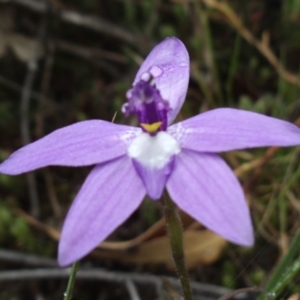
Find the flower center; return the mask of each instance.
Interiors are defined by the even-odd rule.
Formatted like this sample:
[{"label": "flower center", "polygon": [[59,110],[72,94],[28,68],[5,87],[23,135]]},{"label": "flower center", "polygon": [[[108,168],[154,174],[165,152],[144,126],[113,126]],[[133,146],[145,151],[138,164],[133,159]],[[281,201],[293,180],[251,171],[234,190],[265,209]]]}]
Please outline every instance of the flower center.
[{"label": "flower center", "polygon": [[156,134],[159,131],[165,131],[167,127],[167,114],[170,109],[168,101],[162,99],[160,92],[156,87],[153,81],[153,77],[151,77],[150,73],[145,73],[140,81],[135,84],[133,88],[128,91],[126,95],[128,100],[128,102],[123,105],[122,110],[125,115],[128,116],[135,113],[138,118],[141,127],[143,131],[151,134],[152,135]]},{"label": "flower center", "polygon": [[172,157],[177,154],[181,151],[179,143],[167,132],[161,131],[156,134],[155,136],[151,136],[147,133],[143,133],[134,139],[130,145],[128,149],[128,156],[136,160],[142,165],[150,169],[161,169],[167,165]]}]

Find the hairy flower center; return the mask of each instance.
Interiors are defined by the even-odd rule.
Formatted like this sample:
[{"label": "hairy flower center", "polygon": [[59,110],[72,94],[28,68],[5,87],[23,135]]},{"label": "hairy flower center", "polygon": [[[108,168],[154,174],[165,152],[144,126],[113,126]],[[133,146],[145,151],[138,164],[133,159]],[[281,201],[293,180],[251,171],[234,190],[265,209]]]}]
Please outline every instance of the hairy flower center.
[{"label": "hairy flower center", "polygon": [[129,101],[123,105],[122,110],[125,114],[127,116],[131,114],[135,114],[138,118],[140,124],[144,132],[151,133],[149,134],[153,135],[160,131],[165,131],[167,127],[167,113],[170,109],[168,101],[162,99],[160,92],[155,86],[153,82],[153,78],[151,77],[150,73],[144,73],[141,80],[135,84],[133,88],[128,91],[126,95]]}]

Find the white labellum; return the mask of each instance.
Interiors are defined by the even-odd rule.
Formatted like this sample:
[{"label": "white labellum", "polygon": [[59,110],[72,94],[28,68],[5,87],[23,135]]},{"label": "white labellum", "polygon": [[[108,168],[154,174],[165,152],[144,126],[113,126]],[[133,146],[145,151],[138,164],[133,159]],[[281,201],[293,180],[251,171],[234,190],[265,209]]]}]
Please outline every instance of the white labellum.
[{"label": "white labellum", "polygon": [[134,139],[130,145],[128,149],[128,156],[136,160],[142,165],[151,169],[160,169],[167,165],[170,160],[172,156],[177,154],[181,151],[179,144],[175,138],[168,133],[164,131],[160,131],[154,136],[149,135],[149,134],[144,132]]}]

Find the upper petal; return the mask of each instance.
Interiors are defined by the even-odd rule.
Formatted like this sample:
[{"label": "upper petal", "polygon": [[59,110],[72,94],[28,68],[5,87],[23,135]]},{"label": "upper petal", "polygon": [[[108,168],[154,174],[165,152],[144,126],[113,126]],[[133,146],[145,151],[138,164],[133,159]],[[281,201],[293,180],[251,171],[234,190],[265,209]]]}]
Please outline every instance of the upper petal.
[{"label": "upper petal", "polygon": [[167,188],[170,196],[179,207],[200,222],[216,233],[233,242],[245,246],[251,246],[253,243],[253,234],[251,220],[249,210],[240,185],[234,174],[220,157],[214,154],[204,154],[186,150],[183,150],[176,158],[176,163],[167,183]]},{"label": "upper petal", "polygon": [[253,147],[276,146],[291,146],[300,144],[300,129],[291,123],[278,119],[266,116],[256,113],[242,110],[226,108],[220,108],[203,113],[199,115],[176,124],[169,128],[169,132],[180,141],[182,147],[187,149],[204,152],[219,152]]},{"label": "upper petal", "polygon": [[27,145],[13,153],[11,156],[0,165],[0,173],[14,175],[29,171],[49,165],[82,166],[104,162],[115,158],[125,154],[129,143],[141,130],[137,128],[113,124],[114,123],[98,120],[91,120],[77,123],[57,130],[37,141]]},{"label": "upper petal", "polygon": [[131,160],[127,156],[96,166],[90,173],[73,203],[68,213],[64,223],[59,244],[59,265],[66,266],[81,258],[91,251],[111,233],[117,227],[125,221],[141,202],[145,194],[145,189],[141,180],[134,169]]},{"label": "upper petal", "polygon": [[185,99],[189,80],[189,55],[183,43],[178,39],[174,37],[170,37],[158,44],[149,54],[142,64],[136,75],[133,85],[140,81],[143,74],[149,72],[154,78],[156,86],[160,92],[163,99],[169,102],[171,109],[168,114],[168,123],[170,124],[176,117]]}]

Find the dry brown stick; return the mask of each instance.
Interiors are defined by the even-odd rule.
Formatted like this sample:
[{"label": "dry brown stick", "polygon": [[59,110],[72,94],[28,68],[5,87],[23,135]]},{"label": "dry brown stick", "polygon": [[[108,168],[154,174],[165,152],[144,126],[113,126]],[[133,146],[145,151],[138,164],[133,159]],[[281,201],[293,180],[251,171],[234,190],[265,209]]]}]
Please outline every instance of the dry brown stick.
[{"label": "dry brown stick", "polygon": [[[164,219],[162,219],[156,223],[142,234],[133,239],[128,241],[116,242],[102,242],[98,247],[99,249],[114,250],[125,250],[133,247],[138,245],[144,241],[150,238],[153,234],[155,232],[165,227],[165,223]],[[50,226],[39,221],[35,218],[20,209],[14,209],[14,213],[23,218],[24,220],[37,229],[42,231],[56,241],[58,241],[60,237],[60,231]]]},{"label": "dry brown stick", "polygon": [[243,186],[244,192],[247,193],[245,194],[250,193],[251,189],[254,184],[258,179],[260,176],[262,172],[264,167],[276,153],[280,148],[278,147],[271,147],[269,148],[268,148],[258,165],[251,177],[247,180]]},{"label": "dry brown stick", "polygon": [[121,54],[118,53],[97,48],[85,47],[72,43],[62,40],[55,39],[55,40],[51,41],[54,43],[58,50],[65,51],[84,58],[89,59],[95,58],[99,58],[112,61],[123,64],[127,62],[127,60],[125,56]]},{"label": "dry brown stick", "polygon": [[263,38],[260,40],[256,39],[252,34],[243,24],[241,20],[233,10],[224,2],[219,1],[215,0],[202,0],[206,5],[215,9],[224,14],[230,23],[248,43],[256,47],[259,52],[265,57],[274,68],[278,74],[288,82],[296,85],[300,86],[300,82],[298,76],[286,70],[277,57],[270,48],[268,44],[267,39]]},{"label": "dry brown stick", "polygon": [[[69,23],[83,27],[112,36],[114,36],[130,44],[135,44],[138,38],[128,31],[113,24],[105,20],[89,15],[84,15],[74,11],[62,10],[56,10],[55,15],[59,17],[62,20]],[[47,6],[46,2],[42,1],[32,0],[8,0],[5,2],[20,5],[40,13],[47,13]],[[51,8],[55,11],[54,7]]]},{"label": "dry brown stick", "polygon": [[[139,245],[145,241],[152,238],[155,234],[159,234],[160,231],[164,232],[165,222],[164,217],[154,224],[144,232],[138,236],[130,240],[118,242],[116,241],[105,241],[101,243],[98,247],[99,249],[108,250],[126,250]],[[50,226],[39,221],[35,218],[28,214],[24,211],[18,208],[14,210],[14,213],[22,218],[32,226],[37,229],[45,233],[49,236],[56,241],[58,241],[60,237],[60,231],[51,226]],[[184,227],[189,225],[193,222],[191,218],[185,214],[181,212],[181,216]]]}]

